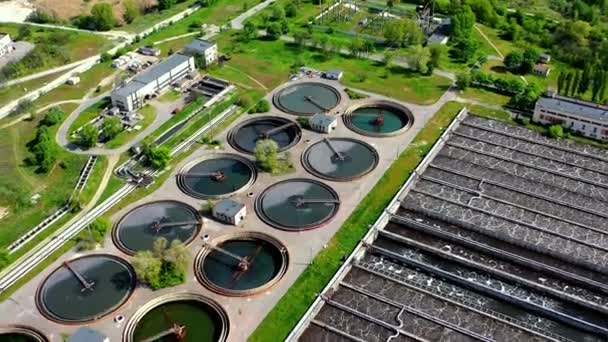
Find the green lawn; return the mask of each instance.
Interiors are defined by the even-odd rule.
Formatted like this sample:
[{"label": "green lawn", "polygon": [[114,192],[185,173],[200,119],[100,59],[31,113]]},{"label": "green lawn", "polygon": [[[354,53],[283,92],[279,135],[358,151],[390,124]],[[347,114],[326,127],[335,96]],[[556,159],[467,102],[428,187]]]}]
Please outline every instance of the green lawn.
[{"label": "green lawn", "polygon": [[[26,144],[33,139],[36,133],[36,126],[43,115],[39,115],[30,121],[23,121],[8,128],[0,130],[0,194],[0,206],[8,207],[11,215],[1,220],[0,248],[6,246],[18,238],[21,234],[35,226],[51,213],[64,204],[70,195],[87,157],[69,153],[58,147],[58,160],[54,168],[47,174],[38,174],[33,167],[27,165],[24,161],[29,155]],[[18,208],[15,204],[19,198],[27,199],[37,193],[42,196],[39,202],[35,205]],[[59,124],[51,128],[50,135],[54,137]]]},{"label": "green lawn", "polygon": [[[76,85],[72,85],[64,84],[43,95],[34,102],[35,107],[39,108],[55,102],[67,100],[80,100],[97,86],[106,77],[111,75],[116,71],[110,65],[109,63],[101,63],[94,66],[87,72],[80,74],[81,82]],[[98,94],[93,93],[93,97]]]},{"label": "green lawn", "polygon": [[494,119],[499,119],[502,121],[511,121],[512,119],[511,115],[509,112],[502,110],[498,110],[478,105],[471,104],[467,106],[469,112],[478,116]]},{"label": "green lawn", "polygon": [[124,131],[117,135],[116,137],[105,144],[105,147],[111,149],[117,148],[121,146],[130,141],[149,125],[153,123],[157,115],[156,109],[152,105],[147,104],[137,111],[143,116],[142,120],[137,124],[141,126],[141,130]]},{"label": "green lawn", "polygon": [[[201,24],[213,24],[220,25],[228,22],[235,17],[242,13],[243,4],[248,3],[251,7],[256,5],[246,0],[224,0],[216,1],[212,6],[200,9],[191,15],[165,28],[159,30],[142,39],[139,45],[144,45],[191,32],[201,31]],[[191,40],[195,37],[190,37],[186,40]]]},{"label": "green lawn", "polygon": [[416,136],[414,140],[410,145],[390,167],[357,207],[327,245],[316,257],[266,317],[249,338],[249,341],[273,341],[284,340],[317,296],[342,264],[342,258],[348,256],[367,231],[369,226],[373,224],[415,168],[459,111],[465,105],[454,102],[448,102],[442,107]]},{"label": "green lawn", "polygon": [[217,39],[223,52],[230,53],[231,59],[226,65],[254,78],[264,85],[269,89],[275,88],[286,80],[293,66],[293,62],[299,60],[308,66],[322,70],[335,68],[343,70],[345,74],[342,83],[350,87],[361,89],[406,101],[421,104],[427,104],[434,103],[448,88],[451,83],[448,79],[434,75],[430,76],[424,76],[402,68],[394,67],[387,69],[376,62],[365,59],[353,58],[340,55],[328,56],[320,51],[303,48],[298,48],[288,43],[277,41],[253,40],[249,42],[236,42],[236,34],[227,32],[219,35]]},{"label": "green lawn", "polygon": [[505,95],[497,93],[493,91],[482,88],[476,88],[470,87],[463,91],[459,91],[459,96],[468,99],[478,101],[484,103],[496,105],[503,106],[508,104],[511,98],[510,96]]},{"label": "green lawn", "polygon": [[77,117],[70,126],[68,130],[68,136],[71,136],[72,132],[76,130],[85,125],[95,118],[99,116],[104,109],[109,106],[110,102],[110,98],[104,98],[83,111]]}]

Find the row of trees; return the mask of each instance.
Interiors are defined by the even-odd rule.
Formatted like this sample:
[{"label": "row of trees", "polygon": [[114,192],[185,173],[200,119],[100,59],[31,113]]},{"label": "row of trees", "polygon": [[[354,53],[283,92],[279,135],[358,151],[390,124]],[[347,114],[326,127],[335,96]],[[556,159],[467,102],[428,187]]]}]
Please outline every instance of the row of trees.
[{"label": "row of trees", "polygon": [[405,18],[397,20],[391,20],[383,27],[383,35],[386,41],[386,44],[393,47],[406,47],[414,45],[418,45],[422,43],[424,35],[417,23],[410,19]]},{"label": "row of trees", "polygon": [[87,149],[95,146],[99,141],[101,136],[103,135],[105,142],[113,139],[124,130],[123,125],[119,117],[109,117],[104,119],[101,125],[101,130],[92,124],[90,123],[83,126],[77,134],[76,143],[83,148]]},{"label": "row of trees", "polygon": [[526,84],[522,80],[515,78],[511,78],[507,79],[493,76],[492,74],[486,73],[477,70],[470,73],[462,73],[457,75],[456,85],[459,89],[463,90],[470,86],[486,88],[511,95],[513,95],[510,104],[523,109],[530,109],[544,90],[534,83]]},{"label": "row of trees", "polygon": [[557,90],[559,94],[567,96],[585,96],[590,89],[591,93],[591,100],[595,102],[604,102],[608,101],[608,72],[595,65],[588,65],[582,70],[577,70],[562,72],[558,75],[557,84]]},{"label": "row of trees", "polygon": [[179,240],[173,240],[170,245],[165,237],[155,240],[151,251],[141,251],[136,254],[133,259],[133,264],[138,280],[155,290],[181,284],[185,281],[188,264],[190,257],[190,253],[186,246]]}]

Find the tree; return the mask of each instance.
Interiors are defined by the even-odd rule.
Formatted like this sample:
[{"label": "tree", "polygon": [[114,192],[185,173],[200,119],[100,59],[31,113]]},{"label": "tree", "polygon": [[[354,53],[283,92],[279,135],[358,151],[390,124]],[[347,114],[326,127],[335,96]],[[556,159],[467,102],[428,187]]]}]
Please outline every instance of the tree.
[{"label": "tree", "polygon": [[471,82],[471,78],[470,74],[463,72],[458,74],[457,73],[456,82],[457,89],[464,90],[470,86]]},{"label": "tree", "polygon": [[282,19],[279,23],[280,23],[280,28],[281,34],[287,34],[289,31],[289,25],[286,19]]},{"label": "tree", "polygon": [[133,257],[132,264],[138,279],[140,282],[148,284],[152,288],[160,288],[160,275],[162,267],[162,261],[154,256],[154,254],[150,251],[140,251]]},{"label": "tree", "polygon": [[78,239],[79,244],[81,250],[90,250],[94,249],[97,245],[102,243],[105,237],[106,233],[111,227],[111,223],[109,219],[103,216],[99,217],[89,224],[86,230],[82,232]]},{"label": "tree", "polygon": [[99,137],[99,130],[90,123],[83,126],[77,134],[77,143],[82,147],[86,149],[90,148],[96,145],[98,141]]},{"label": "tree", "polygon": [[[301,48],[305,46],[306,44],[306,42],[309,37],[307,33],[307,32],[300,30],[293,32],[294,41],[297,46]],[[325,36],[321,36],[326,38],[328,38]]]},{"label": "tree", "polygon": [[105,119],[102,123],[102,130],[105,137],[109,140],[111,140],[115,138],[118,134],[122,132],[123,128],[122,122],[119,118],[114,116],[115,117],[110,117]]},{"label": "tree", "polygon": [[274,21],[279,21],[283,19],[284,19],[286,14],[282,7],[275,5],[274,7],[273,5],[271,19]]},{"label": "tree", "polygon": [[522,56],[522,60],[520,68],[520,73],[525,74],[530,73],[533,69],[537,62],[539,57],[539,54],[535,49],[529,48],[524,51],[524,52]]},{"label": "tree", "polygon": [[383,60],[382,61],[385,66],[386,67],[390,67],[391,63],[395,60],[396,54],[394,51],[387,50],[384,54],[383,56]]},{"label": "tree", "polygon": [[116,24],[116,20],[113,13],[112,6],[107,3],[97,3],[92,7],[91,11],[91,15],[95,23],[96,29],[100,31],[107,31],[113,28]]},{"label": "tree", "polygon": [[168,163],[171,157],[171,153],[169,148],[165,146],[152,146],[144,149],[144,153],[147,158],[147,163],[151,166],[156,169],[164,169]]},{"label": "tree", "polygon": [[138,6],[134,1],[135,0],[127,0],[123,2],[124,11],[123,18],[126,23],[132,23],[140,14],[140,10]]},{"label": "tree", "polygon": [[46,113],[44,117],[40,122],[39,125],[42,126],[53,126],[57,124],[62,121],[65,114],[61,109],[57,107],[54,107],[49,110]]},{"label": "tree", "polygon": [[523,57],[522,53],[518,51],[513,51],[511,52],[505,56],[504,60],[504,64],[506,68],[512,72],[518,72],[520,69],[522,65]]},{"label": "tree", "polygon": [[571,87],[569,96],[575,96],[578,90],[580,82],[580,78],[581,76],[579,72],[580,71],[574,71],[574,77],[572,83],[572,87]]},{"label": "tree", "polygon": [[390,46],[400,47],[403,43],[405,35],[405,28],[400,20],[390,20],[384,27],[383,33],[386,43]]},{"label": "tree", "polygon": [[244,24],[241,36],[244,41],[248,41],[257,37],[257,29],[255,26],[251,21],[248,21]]},{"label": "tree", "polygon": [[263,99],[262,98],[250,111],[250,113],[264,113],[270,111],[270,104],[267,100]]},{"label": "tree", "polygon": [[413,48],[411,55],[409,59],[409,64],[417,71],[423,74],[426,74],[428,70],[428,65],[430,58],[430,53],[428,48],[418,45]]},{"label": "tree", "polygon": [[433,68],[433,69],[439,67],[441,59],[442,59],[446,52],[444,45],[438,44],[433,44],[429,46],[430,55],[429,66]]},{"label": "tree", "polygon": [[297,14],[297,8],[294,3],[291,2],[286,5],[284,10],[285,14],[286,17],[290,17],[291,18],[296,16]]},{"label": "tree", "polygon": [[402,45],[407,47],[408,46],[417,45],[422,43],[424,35],[419,25],[414,21],[410,19],[402,19],[401,24],[403,27],[404,35]]},{"label": "tree", "polygon": [[268,139],[264,139],[262,140],[258,140],[255,147],[254,152],[255,157],[258,164],[263,171],[272,173],[277,168],[278,164],[278,144],[274,140]]},{"label": "tree", "polygon": [[176,4],[176,0],[158,0],[158,7],[161,11],[162,10],[168,9],[172,7]]},{"label": "tree", "polygon": [[353,38],[350,43],[349,49],[350,53],[353,57],[359,57],[361,53],[362,53],[365,46],[363,40],[358,38]]},{"label": "tree", "polygon": [[279,38],[282,33],[280,24],[276,22],[269,24],[267,28],[267,33],[268,37],[272,40],[276,40],[279,39]]}]

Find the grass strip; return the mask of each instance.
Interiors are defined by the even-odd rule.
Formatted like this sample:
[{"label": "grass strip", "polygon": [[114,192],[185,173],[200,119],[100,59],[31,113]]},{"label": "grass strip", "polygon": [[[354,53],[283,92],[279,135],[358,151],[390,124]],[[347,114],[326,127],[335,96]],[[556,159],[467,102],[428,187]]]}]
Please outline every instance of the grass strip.
[{"label": "grass strip", "polygon": [[284,340],[307,310],[341,265],[343,257],[348,256],[408,178],[410,174],[417,166],[450,123],[464,104],[455,102],[448,102],[437,112],[416,136],[412,142],[388,169],[373,188],[359,204],[328,244],[314,259],[312,263],[300,276],[248,339],[250,341],[261,341]]}]

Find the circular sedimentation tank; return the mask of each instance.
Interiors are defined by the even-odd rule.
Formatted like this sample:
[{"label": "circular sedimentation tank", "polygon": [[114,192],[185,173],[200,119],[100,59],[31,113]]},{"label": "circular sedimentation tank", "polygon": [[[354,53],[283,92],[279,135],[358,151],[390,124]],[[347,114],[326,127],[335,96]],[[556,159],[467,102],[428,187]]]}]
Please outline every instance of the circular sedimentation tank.
[{"label": "circular sedimentation tank", "polygon": [[150,250],[153,248],[154,241],[160,238],[165,238],[170,243],[175,240],[181,241],[187,244],[191,242],[201,230],[202,226],[202,220],[196,209],[182,202],[168,200],[148,203],[137,207],[128,212],[118,223],[113,230],[113,239],[116,245],[125,253],[132,255],[139,251]]},{"label": "circular sedimentation tank", "polygon": [[292,147],[300,141],[302,134],[301,129],[296,122],[282,117],[262,116],[243,121],[231,130],[228,135],[228,141],[233,148],[243,153],[253,154],[258,141],[265,139],[270,139],[276,142],[279,148],[279,153]]},{"label": "circular sedimentation tank", "polygon": [[0,342],[48,342],[48,339],[40,332],[32,328],[23,326],[12,326],[8,327],[0,327]]},{"label": "circular sedimentation tank", "polygon": [[303,179],[292,179],[279,182],[272,185],[262,192],[257,198],[255,204],[255,209],[259,217],[268,224],[276,228],[291,231],[298,231],[311,229],[319,227],[330,221],[337,213],[340,206],[339,196],[332,188],[325,184],[315,180]]},{"label": "circular sedimentation tank", "polygon": [[217,293],[230,296],[247,296],[256,294],[266,290],[278,282],[286,272],[288,264],[288,255],[287,250],[282,243],[268,235],[255,232],[243,232],[224,236],[211,242],[206,243],[196,259],[195,269],[198,280],[207,288]]},{"label": "circular sedimentation tank", "polygon": [[125,342],[136,342],[149,340],[159,342],[171,342],[175,341],[188,342],[221,342],[226,340],[229,330],[229,321],[226,313],[221,306],[212,300],[197,294],[181,293],[160,297],[146,304],[136,312],[126,326],[123,336]]},{"label": "circular sedimentation tank", "polygon": [[223,198],[245,190],[253,184],[257,177],[257,173],[254,164],[245,158],[234,154],[212,154],[189,163],[183,168],[177,176],[177,183],[181,190],[190,196],[201,199],[210,198]]},{"label": "circular sedimentation tank", "polygon": [[127,261],[111,255],[97,254],[82,257],[65,262],[45,279],[38,290],[36,302],[41,313],[50,320],[66,324],[79,324],[96,320],[109,314],[125,303],[134,291],[136,282],[136,276],[134,271]]},{"label": "circular sedimentation tank", "polygon": [[276,107],[287,113],[299,115],[312,115],[321,112],[327,112],[333,109],[340,103],[341,97],[340,93],[333,87],[322,83],[310,82],[306,82],[289,85],[279,90],[273,97],[273,101]]},{"label": "circular sedimentation tank", "polygon": [[380,100],[365,100],[348,108],[346,112],[343,116],[343,121],[348,128],[360,134],[369,136],[378,137],[394,136],[402,133],[409,129],[413,123],[414,119],[413,115],[409,109],[395,102]]},{"label": "circular sedimentation tank", "polygon": [[372,171],[378,164],[379,160],[379,156],[375,148],[368,144],[359,140],[347,138],[325,138],[308,147],[302,156],[302,163],[307,170],[314,175],[321,178],[334,181],[350,181],[362,177]]}]

